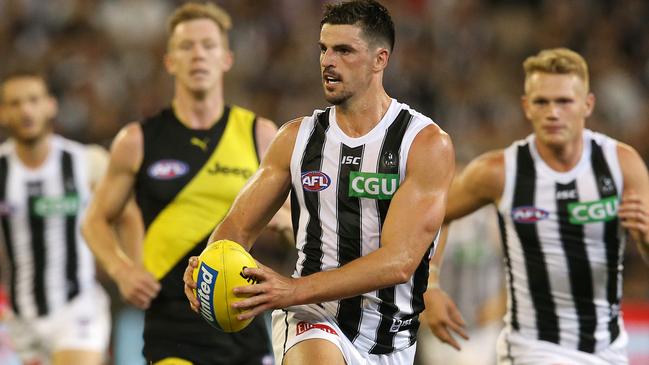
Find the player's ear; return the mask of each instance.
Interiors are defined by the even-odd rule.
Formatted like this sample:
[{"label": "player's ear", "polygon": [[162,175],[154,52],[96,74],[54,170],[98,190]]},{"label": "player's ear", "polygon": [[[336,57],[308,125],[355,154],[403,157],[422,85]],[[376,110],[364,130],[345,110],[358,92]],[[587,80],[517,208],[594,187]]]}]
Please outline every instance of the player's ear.
[{"label": "player's ear", "polygon": [[589,117],[592,113],[594,109],[596,102],[596,98],[594,94],[592,93],[588,93],[586,97],[586,112],[585,117]]},{"label": "player's ear", "polygon": [[529,100],[527,96],[528,95],[522,95],[520,100],[522,109],[527,120],[531,120],[531,115],[529,109],[530,105],[529,104]]},{"label": "player's ear", "polygon": [[163,59],[164,65],[167,72],[171,75],[175,75],[176,67],[175,61],[168,51],[164,56]]},{"label": "player's ear", "polygon": [[383,47],[380,47],[376,49],[374,65],[374,70],[378,72],[384,70],[387,66],[390,54],[390,52],[387,48]]},{"label": "player's ear", "polygon": [[232,67],[234,62],[234,55],[232,51],[228,49],[223,53],[222,62],[222,68],[224,72],[225,72],[229,71]]}]

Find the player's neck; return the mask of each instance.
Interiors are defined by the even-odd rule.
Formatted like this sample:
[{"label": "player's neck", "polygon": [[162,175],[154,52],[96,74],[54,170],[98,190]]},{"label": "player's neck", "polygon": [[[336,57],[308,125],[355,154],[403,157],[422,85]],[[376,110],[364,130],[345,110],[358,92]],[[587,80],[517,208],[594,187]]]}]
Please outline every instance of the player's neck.
[{"label": "player's neck", "polygon": [[224,107],[224,102],[222,90],[214,90],[203,96],[194,95],[187,91],[177,90],[172,103],[174,111],[178,119],[187,127],[191,129],[208,129],[218,122],[223,115]]},{"label": "player's neck", "polygon": [[572,170],[579,162],[583,153],[583,139],[578,137],[574,142],[566,144],[562,146],[553,146],[541,143],[536,139],[536,147],[540,156],[547,165],[554,170],[560,172],[566,172]]},{"label": "player's neck", "polygon": [[15,148],[17,157],[25,167],[32,169],[37,169],[45,162],[49,154],[51,147],[51,135],[49,133],[35,141],[29,142],[22,142],[15,139]]},{"label": "player's neck", "polygon": [[344,103],[336,106],[336,121],[338,125],[345,134],[351,137],[360,137],[370,132],[381,120],[387,111],[391,103],[391,99],[381,87],[380,92],[373,92],[367,91],[362,95],[356,95]]}]

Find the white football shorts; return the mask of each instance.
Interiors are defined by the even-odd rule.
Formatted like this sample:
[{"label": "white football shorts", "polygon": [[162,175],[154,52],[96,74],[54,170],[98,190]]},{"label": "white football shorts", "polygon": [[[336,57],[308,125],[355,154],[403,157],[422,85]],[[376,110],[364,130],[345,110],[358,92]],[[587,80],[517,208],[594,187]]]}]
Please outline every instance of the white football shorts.
[{"label": "white football shorts", "polygon": [[107,294],[98,283],[94,288],[80,294],[65,306],[46,316],[32,319],[23,319],[13,316],[7,322],[10,335],[16,351],[24,361],[32,361],[37,359],[46,365],[54,352],[70,350],[106,352],[110,337],[110,304]]},{"label": "white football shorts", "polygon": [[564,347],[554,343],[526,338],[517,333],[505,328],[500,334],[497,347],[498,359],[498,365],[545,365],[549,364],[572,365],[581,365],[585,364],[594,365],[628,365],[629,363],[626,348],[628,341],[627,333],[622,328],[618,337],[610,346],[603,350],[593,354],[588,353]]},{"label": "white football shorts", "polygon": [[383,355],[370,354],[359,351],[345,335],[335,322],[325,311],[315,304],[301,305],[273,311],[272,316],[272,340],[276,365],[281,365],[285,353],[292,347],[302,341],[310,339],[322,339],[330,342],[337,346],[348,365],[404,365],[413,364],[416,350],[416,344],[406,349]]}]

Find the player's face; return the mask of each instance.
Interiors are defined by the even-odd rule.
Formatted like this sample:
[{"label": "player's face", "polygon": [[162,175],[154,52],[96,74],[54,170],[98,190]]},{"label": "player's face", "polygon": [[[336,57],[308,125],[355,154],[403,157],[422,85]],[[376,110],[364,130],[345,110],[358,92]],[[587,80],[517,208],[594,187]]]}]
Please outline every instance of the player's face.
[{"label": "player's face", "polygon": [[32,144],[38,141],[49,133],[51,129],[51,121],[54,117],[57,111],[57,105],[55,99],[49,95],[46,85],[43,80],[37,77],[22,76],[9,79],[2,86],[1,92],[0,117],[1,122],[8,130],[11,136],[20,143]]},{"label": "player's face", "polygon": [[165,61],[168,72],[176,78],[176,82],[193,94],[204,95],[222,83],[223,73],[229,70],[232,64],[232,55],[225,41],[222,31],[216,23],[209,19],[196,19],[180,23],[175,28],[169,42],[169,48]]},{"label": "player's face", "polygon": [[347,101],[356,93],[368,88],[371,80],[373,55],[367,41],[363,38],[361,28],[353,25],[338,25],[324,24],[321,30],[320,41],[320,63],[323,86],[326,100],[333,105],[339,105]]},{"label": "player's face", "polygon": [[535,72],[526,80],[526,93],[522,98],[523,108],[526,116],[531,122],[538,141],[552,147],[560,147],[580,139],[585,125],[585,120],[592,112],[594,104],[594,96],[587,91],[584,83],[578,76],[571,74],[555,74]]}]

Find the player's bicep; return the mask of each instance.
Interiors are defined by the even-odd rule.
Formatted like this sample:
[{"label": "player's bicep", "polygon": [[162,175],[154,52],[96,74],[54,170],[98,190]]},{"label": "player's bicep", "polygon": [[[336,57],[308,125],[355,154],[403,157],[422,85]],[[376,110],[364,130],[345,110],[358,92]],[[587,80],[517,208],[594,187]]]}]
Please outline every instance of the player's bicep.
[{"label": "player's bicep", "polygon": [[389,245],[396,244],[400,255],[407,255],[403,258],[410,261],[414,270],[424,252],[431,244],[443,221],[447,200],[448,190],[454,171],[454,154],[452,144],[447,134],[433,131],[422,131],[415,139],[408,158],[406,177],[392,199],[382,234],[382,245]]},{"label": "player's bicep", "polygon": [[494,151],[480,156],[467,165],[465,169],[456,176],[451,185],[446,212],[445,221],[449,222],[469,214],[488,204],[497,202],[502,194],[504,183],[504,156],[502,151]]},{"label": "player's bicep", "polygon": [[110,150],[110,157],[105,174],[96,187],[94,197],[90,207],[91,214],[98,214],[110,220],[117,218],[132,195],[136,172],[141,162],[142,156],[142,138],[141,131],[137,125],[132,125],[127,127],[118,134]]}]

